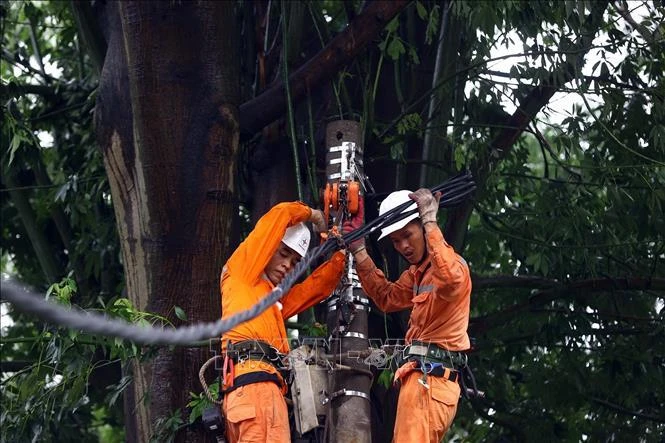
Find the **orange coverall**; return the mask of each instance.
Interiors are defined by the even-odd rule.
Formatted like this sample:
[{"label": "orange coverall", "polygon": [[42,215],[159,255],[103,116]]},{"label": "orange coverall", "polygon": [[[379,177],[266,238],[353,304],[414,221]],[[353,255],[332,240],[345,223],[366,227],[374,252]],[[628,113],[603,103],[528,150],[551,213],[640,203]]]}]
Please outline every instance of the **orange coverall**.
[{"label": "orange coverall", "polygon": [[[391,312],[412,308],[405,340],[408,345],[413,340],[434,344],[451,351],[465,351],[471,346],[467,331],[470,307],[471,282],[469,269],[463,258],[456,253],[446,242],[439,227],[426,231],[427,255],[420,265],[412,265],[394,282],[388,281],[382,271],[378,269],[370,258],[365,258],[360,262],[356,262],[356,269],[364,289],[382,311]],[[423,372],[411,362],[404,365],[396,373],[401,382],[393,441],[399,443],[422,442],[439,442],[450,426],[455,415],[460,394],[460,386],[444,377],[427,377],[428,389],[419,382]]]},{"label": "orange coverall", "polygon": [[[231,256],[222,270],[220,285],[221,289],[222,319],[249,309],[268,294],[274,287],[263,275],[265,267],[278,248],[287,228],[310,218],[312,209],[300,202],[278,203],[260,219],[252,231]],[[287,408],[283,395],[286,391],[286,385],[274,366],[264,361],[246,360],[235,365],[235,377],[252,372],[261,371],[277,375],[282,385],[281,390],[275,383],[268,381],[258,382],[239,387],[225,395],[223,409],[227,427],[227,435],[230,441],[257,442],[289,442],[290,438]],[[316,304],[331,294],[337,285],[344,271],[345,255],[339,250],[325,263],[320,266],[303,282],[294,286],[280,301],[253,319],[237,326],[222,336],[222,352],[229,340],[233,343],[245,340],[259,340],[274,346],[281,353],[289,353],[289,345],[284,320]]]}]

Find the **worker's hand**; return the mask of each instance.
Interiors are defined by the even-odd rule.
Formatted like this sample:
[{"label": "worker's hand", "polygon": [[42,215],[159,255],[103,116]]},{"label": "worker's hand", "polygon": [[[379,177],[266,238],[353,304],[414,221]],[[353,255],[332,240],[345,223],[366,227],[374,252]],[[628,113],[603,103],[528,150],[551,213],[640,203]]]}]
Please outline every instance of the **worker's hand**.
[{"label": "worker's hand", "polygon": [[441,197],[441,192],[436,192],[434,195],[428,188],[420,188],[416,192],[409,194],[409,198],[415,201],[417,205],[421,221],[424,224],[430,222],[437,222],[436,218],[439,206],[439,201]]},{"label": "worker's hand", "polygon": [[[343,222],[342,231],[343,229],[343,235],[358,229],[363,225],[364,215],[364,199],[361,197],[359,197],[359,202],[358,209],[357,213],[353,215],[348,219]],[[349,250],[353,253],[365,247],[365,241],[363,237],[349,244]]]},{"label": "worker's hand", "polygon": [[314,231],[320,233],[327,231],[327,222],[324,217],[323,211],[316,209],[312,209],[310,219],[309,217],[309,222],[311,222],[314,228]]}]

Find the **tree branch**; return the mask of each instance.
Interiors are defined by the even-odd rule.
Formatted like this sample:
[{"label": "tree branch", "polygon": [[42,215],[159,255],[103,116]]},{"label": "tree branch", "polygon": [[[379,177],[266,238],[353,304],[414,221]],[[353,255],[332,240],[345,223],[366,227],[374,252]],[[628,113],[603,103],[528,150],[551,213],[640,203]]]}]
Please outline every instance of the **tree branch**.
[{"label": "tree branch", "polygon": [[52,86],[32,84],[21,84],[14,82],[10,82],[5,85],[0,85],[0,95],[3,99],[30,94],[46,96],[55,96],[55,88]]},{"label": "tree branch", "polygon": [[70,4],[72,12],[76,22],[79,33],[83,41],[88,48],[90,57],[98,73],[101,72],[104,62],[108,45],[102,31],[93,7],[89,1],[76,1],[72,0]]},{"label": "tree branch", "polygon": [[556,72],[551,75],[548,81],[537,87],[533,88],[527,96],[520,100],[518,107],[506,123],[505,127],[492,142],[491,147],[499,154],[493,159],[494,164],[506,156],[518,138],[540,110],[547,104],[560,87],[574,79],[580,72],[579,67],[583,65],[586,53],[592,46],[594,37],[599,23],[602,19],[603,12],[607,8],[608,2],[600,2],[595,4],[591,13],[587,18],[585,26],[586,31],[581,36],[577,44],[577,51],[571,51],[577,54],[573,60],[563,63]]},{"label": "tree branch", "polygon": [[43,78],[49,81],[57,80],[47,74],[44,74],[38,70],[29,65],[30,64],[14,55],[10,52],[7,49],[3,48],[1,58],[14,65],[26,70],[31,73],[38,76]]},{"label": "tree branch", "polygon": [[[563,63],[550,76],[549,80],[534,88],[523,98],[519,102],[519,106],[509,119],[505,122],[504,127],[490,143],[490,148],[474,167],[474,175],[480,191],[483,187],[488,171],[493,170],[494,165],[506,157],[517,140],[537,114],[550,100],[555,93],[565,84],[579,75],[587,52],[593,45],[593,40],[608,4],[606,0],[601,2],[594,2],[590,13],[585,22],[580,38],[575,46],[569,53],[575,55],[573,60]],[[448,220],[446,224],[446,232],[450,232],[454,246],[461,249],[463,245],[466,227],[473,208],[473,200],[470,199],[450,211]]]},{"label": "tree branch", "polygon": [[516,276],[502,275],[487,277],[472,275],[472,282],[474,290],[506,288],[548,288],[561,287],[562,283],[555,280],[534,276]]},{"label": "tree branch", "polygon": [[589,397],[591,401],[595,403],[623,414],[629,415],[653,421],[661,423],[665,423],[665,417],[661,417],[648,414],[628,409],[619,405],[600,399],[596,397]]},{"label": "tree branch", "polygon": [[[572,293],[581,291],[585,293],[619,290],[648,290],[665,291],[665,278],[603,278],[582,280],[565,284],[558,287],[540,291],[532,296],[525,302],[519,303],[497,312],[474,318],[471,322],[473,334],[484,334],[495,325],[504,323],[521,312],[536,307],[540,307],[558,298],[564,297]],[[477,286],[474,281],[474,288]],[[507,285],[502,287],[511,287]]]},{"label": "tree branch", "polygon": [[34,365],[34,362],[28,361],[17,360],[15,361],[4,361],[0,362],[0,374],[5,373],[11,373],[19,371]]},{"label": "tree branch", "polygon": [[[353,21],[346,29],[335,37],[328,45],[296,71],[289,76],[291,99],[294,103],[299,101],[305,97],[307,90],[314,90],[319,84],[330,79],[344,66],[353,60],[368,43],[378,36],[388,22],[411,2],[408,0],[377,0],[370,3]],[[284,83],[280,81],[257,97],[245,103],[240,106],[240,124],[241,138],[248,138],[276,119],[286,111],[286,96]]]},{"label": "tree branch", "polygon": [[[13,190],[9,192],[10,198],[16,209],[22,222],[46,280],[49,282],[56,282],[61,278],[64,272],[60,265],[56,259],[56,255],[42,228],[37,221],[37,216],[30,203],[29,197],[26,192]],[[17,184],[12,173],[6,173],[3,178],[5,184],[10,188],[17,188]]]}]

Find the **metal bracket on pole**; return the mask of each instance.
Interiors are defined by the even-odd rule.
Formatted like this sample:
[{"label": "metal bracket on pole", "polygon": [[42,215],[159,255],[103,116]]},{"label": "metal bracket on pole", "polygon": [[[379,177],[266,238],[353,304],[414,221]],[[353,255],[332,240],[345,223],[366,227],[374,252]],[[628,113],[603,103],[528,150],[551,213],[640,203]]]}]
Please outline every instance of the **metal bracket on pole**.
[{"label": "metal bracket on pole", "polygon": [[352,396],[364,398],[370,402],[370,396],[364,392],[355,390],[342,389],[333,393],[328,397],[324,398],[323,403],[324,405],[338,397],[343,396]]}]

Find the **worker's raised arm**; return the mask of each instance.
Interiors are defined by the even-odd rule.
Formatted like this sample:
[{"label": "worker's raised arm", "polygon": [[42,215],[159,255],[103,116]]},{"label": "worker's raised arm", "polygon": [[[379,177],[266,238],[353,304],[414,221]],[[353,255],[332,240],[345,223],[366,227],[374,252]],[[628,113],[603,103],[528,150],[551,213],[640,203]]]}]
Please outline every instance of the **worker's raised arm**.
[{"label": "worker's raised arm", "polygon": [[238,247],[226,263],[225,268],[233,277],[252,284],[261,277],[267,264],[277,249],[284,235],[287,228],[301,222],[309,221],[312,217],[313,212],[311,208],[300,202],[287,202],[277,204],[261,217],[254,228],[247,237]]},{"label": "worker's raised arm", "polygon": [[422,188],[408,196],[416,202],[425,234],[428,253],[431,259],[433,275],[439,286],[448,290],[444,291],[437,291],[437,295],[444,299],[449,300],[468,295],[471,287],[471,282],[469,269],[465,260],[455,252],[453,248],[446,242],[442,232],[438,225],[436,216],[438,211],[441,193],[433,193],[428,189]]}]

